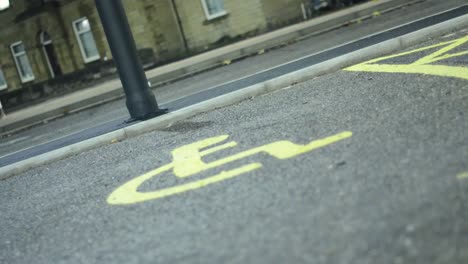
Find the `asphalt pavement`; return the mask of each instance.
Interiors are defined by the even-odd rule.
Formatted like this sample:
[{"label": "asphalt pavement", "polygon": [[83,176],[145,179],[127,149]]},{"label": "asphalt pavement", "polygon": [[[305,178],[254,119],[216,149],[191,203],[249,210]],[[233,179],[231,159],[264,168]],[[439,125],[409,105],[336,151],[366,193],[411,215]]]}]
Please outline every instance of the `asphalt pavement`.
[{"label": "asphalt pavement", "polygon": [[[461,5],[464,1],[456,0],[443,1],[427,0],[415,5],[391,12],[367,21],[303,40],[269,52],[234,63],[230,65],[197,75],[156,89],[155,92],[160,104],[177,109],[179,107],[189,105],[205,99],[227,89],[245,87],[244,83],[252,83],[248,81],[238,81],[234,86],[231,82],[265,70],[324,50],[328,48],[341,45],[383,30]],[[49,150],[61,146],[66,142],[78,141],[100,133],[121,127],[124,120],[129,119],[123,99],[50,122],[46,122],[42,125],[0,139],[0,156],[4,156],[49,142],[49,146],[31,151],[26,155],[20,154],[21,157],[28,157],[41,153],[42,149]],[[16,156],[7,161],[3,158],[2,165],[9,164],[10,160],[20,160]],[[331,56],[337,56],[339,52],[332,52]],[[266,73],[265,78],[273,74]],[[262,81],[257,76],[255,81]],[[280,75],[285,71],[279,71]],[[59,139],[59,142],[51,142]],[[112,121],[106,125],[103,124]]]},{"label": "asphalt pavement", "polygon": [[[411,48],[418,51],[379,60],[327,75],[180,122],[166,128],[74,156],[30,171],[0,182],[0,263],[412,263],[468,263],[468,176],[468,83],[466,77],[447,77],[445,71],[430,71],[438,64],[458,72],[466,70],[468,63],[467,29]],[[397,73],[393,65],[413,65],[418,62],[427,70],[426,74]]]}]

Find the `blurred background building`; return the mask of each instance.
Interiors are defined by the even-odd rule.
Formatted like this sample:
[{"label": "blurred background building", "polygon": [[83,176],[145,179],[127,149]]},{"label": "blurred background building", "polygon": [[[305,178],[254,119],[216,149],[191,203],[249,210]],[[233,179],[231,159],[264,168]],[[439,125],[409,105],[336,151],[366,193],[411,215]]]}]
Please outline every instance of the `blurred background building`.
[{"label": "blurred background building", "polygon": [[[0,12],[0,97],[6,108],[20,107],[25,104],[86,87],[115,76],[112,58],[93,0],[10,0],[10,6]],[[150,68],[269,31],[313,17],[323,10],[337,8],[351,4],[352,0],[123,0],[141,60],[145,68]]]}]

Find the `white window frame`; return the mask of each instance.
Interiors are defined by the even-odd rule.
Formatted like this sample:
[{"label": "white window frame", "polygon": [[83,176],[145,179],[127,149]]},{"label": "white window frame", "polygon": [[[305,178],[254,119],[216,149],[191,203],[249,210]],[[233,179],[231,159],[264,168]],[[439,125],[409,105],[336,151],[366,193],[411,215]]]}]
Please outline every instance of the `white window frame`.
[{"label": "white window frame", "polygon": [[[16,67],[21,81],[23,83],[29,82],[35,80],[35,76],[33,71],[32,66],[27,55],[26,48],[27,47],[24,47],[25,49],[24,51],[17,53],[15,52],[14,47],[19,45],[23,45],[24,46],[24,44],[21,40],[10,45],[10,49],[15,62]],[[32,76],[26,78],[22,75],[21,70],[19,64],[18,57],[23,55],[26,56],[28,65],[31,69]]]},{"label": "white window frame", "polygon": [[[91,32],[92,35],[91,24],[89,31],[84,31],[78,32],[77,28],[77,24],[81,22],[81,21],[88,20],[89,23],[89,21],[87,17],[83,17],[81,18],[76,20],[72,22],[72,25],[80,50],[81,53],[84,61],[86,63],[92,62],[100,59],[99,50],[97,55],[91,57],[87,57],[84,49],[83,44],[81,40],[80,35],[87,32]],[[93,39],[97,49],[97,47],[95,40],[93,35]]]},{"label": "white window frame", "polygon": [[1,66],[0,68],[0,80],[1,78],[4,82],[4,85],[1,85],[0,83],[0,90],[4,90],[4,89],[8,88],[8,84],[4,75]]},{"label": "white window frame", "polygon": [[10,1],[3,0],[0,4],[0,11],[1,11],[8,9],[10,6]]},{"label": "white window frame", "polygon": [[206,0],[201,0],[202,4],[207,20],[210,20],[227,15],[227,11],[225,10],[222,11],[215,14],[211,14],[209,13],[208,4],[207,5]]}]

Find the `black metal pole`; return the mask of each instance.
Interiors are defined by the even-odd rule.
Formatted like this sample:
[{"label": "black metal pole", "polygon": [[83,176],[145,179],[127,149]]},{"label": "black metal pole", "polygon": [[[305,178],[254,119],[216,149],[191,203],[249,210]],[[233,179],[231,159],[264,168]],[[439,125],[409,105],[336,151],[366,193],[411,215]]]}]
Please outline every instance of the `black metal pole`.
[{"label": "black metal pole", "polygon": [[148,82],[138,57],[135,43],[121,0],[95,0],[97,8],[114,60],[115,61],[126,96],[126,104],[129,112],[132,119],[143,120],[157,116],[165,113],[167,111],[159,109],[154,95],[149,88]]}]

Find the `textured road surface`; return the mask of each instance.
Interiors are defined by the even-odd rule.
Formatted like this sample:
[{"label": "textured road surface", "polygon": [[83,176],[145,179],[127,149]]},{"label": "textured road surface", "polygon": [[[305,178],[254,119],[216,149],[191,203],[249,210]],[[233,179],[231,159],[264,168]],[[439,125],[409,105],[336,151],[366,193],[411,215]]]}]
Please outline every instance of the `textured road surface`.
[{"label": "textured road surface", "polygon": [[[428,0],[417,4],[401,9],[361,23],[330,32],[320,36],[310,38],[272,51],[260,56],[251,57],[228,66],[220,68],[156,89],[155,93],[160,103],[166,104],[192,94],[210,89],[216,86],[290,61],[299,58],[379,32],[399,25],[467,3],[461,0],[449,0],[445,1],[433,0]],[[110,121],[118,119],[116,123],[120,123],[128,117],[123,99],[95,108],[91,109],[15,134],[5,138],[0,138],[0,156],[4,156],[21,150],[42,144]],[[3,161],[4,165],[8,163]]]},{"label": "textured road surface", "polygon": [[[0,263],[334,263],[446,263],[457,264],[468,263],[468,132],[468,80],[429,75],[339,71],[274,93],[258,97],[195,117],[167,128],[75,156],[0,182]],[[235,147],[213,152],[202,159],[208,163],[259,146],[283,140],[301,144],[334,135],[343,131],[352,131],[352,137],[288,159],[279,159],[264,153],[254,155],[183,178],[176,178],[171,171],[145,181],[137,190],[149,192],[199,180],[255,162],[264,166],[234,178],[206,186],[198,185],[195,190],[129,205],[110,205],[105,201],[115,189],[138,176],[172,162],[171,150],[204,139],[224,135],[239,144]],[[386,63],[408,64],[428,54],[423,52],[387,60]],[[442,65],[467,67],[467,54],[437,62]],[[422,47],[468,35],[466,31],[419,45]],[[468,48],[466,44],[450,52],[465,52]],[[198,167],[182,163],[190,173]]]}]

